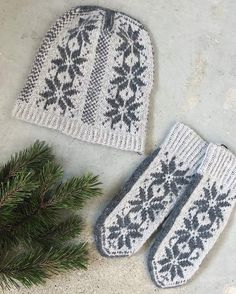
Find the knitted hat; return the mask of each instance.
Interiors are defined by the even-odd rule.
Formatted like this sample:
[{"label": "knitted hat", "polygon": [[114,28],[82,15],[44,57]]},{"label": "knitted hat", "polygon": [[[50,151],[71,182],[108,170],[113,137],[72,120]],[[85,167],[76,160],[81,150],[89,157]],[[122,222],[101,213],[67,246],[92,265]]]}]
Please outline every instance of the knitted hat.
[{"label": "knitted hat", "polygon": [[17,100],[13,113],[14,117],[33,123],[58,130],[66,134],[84,141],[112,146],[120,149],[140,152],[144,150],[145,133],[148,111],[149,97],[153,82],[153,58],[151,42],[147,31],[140,22],[122,13],[98,7],[88,6],[81,6],[66,12],[47,33],[40,48],[25,86]]}]

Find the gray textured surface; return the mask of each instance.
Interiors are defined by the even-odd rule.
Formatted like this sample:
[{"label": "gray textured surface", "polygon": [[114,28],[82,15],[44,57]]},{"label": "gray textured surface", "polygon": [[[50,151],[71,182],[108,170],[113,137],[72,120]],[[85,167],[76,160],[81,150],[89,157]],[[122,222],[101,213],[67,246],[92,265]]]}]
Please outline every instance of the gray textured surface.
[{"label": "gray textured surface", "polygon": [[100,256],[95,249],[92,236],[92,228],[98,214],[124,181],[141,161],[143,157],[136,154],[101,146],[83,143],[56,132],[28,124],[11,118],[10,113],[16,97],[23,85],[40,42],[50,25],[66,10],[76,5],[89,4],[99,5],[123,11],[140,20],[149,28],[153,40],[156,66],[155,83],[152,96],[148,135],[147,152],[151,151],[163,138],[174,121],[180,120],[194,128],[206,139],[226,144],[236,153],[236,40],[235,36],[236,18],[236,2],[232,0],[197,0],[145,0],[82,1],[62,0],[0,0],[0,158],[1,162],[7,159],[11,153],[26,146],[37,138],[46,140],[53,145],[64,166],[67,177],[89,171],[100,174],[104,185],[104,196],[90,202],[82,213],[86,215],[87,225],[84,237],[91,245],[91,264],[88,272],[74,272],[56,277],[43,287],[36,287],[30,290],[11,291],[11,293],[81,293],[92,294],[155,293],[162,292],[167,294],[194,293],[224,293],[229,294],[236,293],[236,213],[234,212],[225,231],[193,280],[185,286],[176,289],[162,290],[155,288],[150,279],[146,265],[147,245],[132,258],[114,259],[107,259]]}]

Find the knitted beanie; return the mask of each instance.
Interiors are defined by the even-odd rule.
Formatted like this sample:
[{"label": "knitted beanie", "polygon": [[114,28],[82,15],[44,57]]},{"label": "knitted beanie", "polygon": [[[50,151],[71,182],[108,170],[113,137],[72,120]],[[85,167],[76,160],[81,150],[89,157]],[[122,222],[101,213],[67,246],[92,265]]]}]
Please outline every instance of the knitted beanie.
[{"label": "knitted beanie", "polygon": [[143,152],[148,111],[149,98],[153,82],[153,58],[151,42],[147,31],[140,22],[122,13],[93,6],[80,6],[69,11],[59,18],[46,35],[39,50],[25,86],[18,98],[13,113],[14,117],[33,123],[58,130],[73,137],[87,142],[103,144],[125,150]]}]

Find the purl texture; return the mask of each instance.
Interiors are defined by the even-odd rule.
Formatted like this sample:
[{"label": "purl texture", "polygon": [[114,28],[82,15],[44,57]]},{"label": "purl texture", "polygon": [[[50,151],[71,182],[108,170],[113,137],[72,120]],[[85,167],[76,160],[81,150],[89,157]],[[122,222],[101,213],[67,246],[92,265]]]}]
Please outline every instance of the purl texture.
[{"label": "purl texture", "polygon": [[137,169],[125,185],[123,189],[111,202],[104,211],[97,221],[95,229],[95,238],[97,247],[102,255],[110,257],[123,256],[129,256],[136,252],[159,226],[167,216],[184,191],[186,187],[191,181],[192,177],[199,166],[206,149],[207,143],[188,127],[181,123],[177,123],[170,132],[159,149],[154,151]]},{"label": "purl texture", "polygon": [[153,82],[153,57],[151,41],[148,33],[140,22],[122,13],[93,6],[80,6],[65,13],[50,30],[45,37],[37,55],[31,72],[24,88],[18,98],[13,113],[14,117],[36,124],[58,130],[66,134],[84,141],[102,144],[122,149],[140,152],[144,151],[149,98]]},{"label": "purl texture", "polygon": [[211,144],[209,144],[206,154],[201,164],[193,181],[188,187],[183,196],[176,205],[161,229],[150,251],[148,259],[148,264],[152,279],[156,285],[163,288],[176,286],[184,284],[194,275],[207,254],[213,246],[226,225],[234,206],[236,198],[236,159],[234,155],[224,147]]}]

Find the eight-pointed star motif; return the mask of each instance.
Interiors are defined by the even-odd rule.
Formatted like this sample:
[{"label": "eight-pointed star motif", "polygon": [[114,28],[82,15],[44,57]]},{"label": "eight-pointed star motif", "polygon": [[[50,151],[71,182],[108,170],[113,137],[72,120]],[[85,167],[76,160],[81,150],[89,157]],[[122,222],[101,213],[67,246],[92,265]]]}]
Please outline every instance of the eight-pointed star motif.
[{"label": "eight-pointed star motif", "polygon": [[140,225],[137,223],[133,223],[128,215],[124,216],[124,217],[117,215],[117,217],[116,224],[113,225],[108,228],[110,232],[108,239],[116,239],[118,249],[120,249],[124,246],[125,246],[129,249],[131,249],[131,244],[132,240],[137,238],[141,238],[142,236],[141,232],[139,230]]},{"label": "eight-pointed star motif", "polygon": [[230,190],[226,193],[222,193],[218,192],[216,187],[216,183],[215,181],[211,187],[203,188],[203,190],[204,194],[203,194],[201,199],[195,201],[194,204],[198,207],[198,211],[201,212],[207,212],[209,216],[209,220],[213,223],[215,220],[219,226],[219,221],[223,221],[223,216],[222,211],[227,207],[231,206],[231,205],[227,200]]},{"label": "eight-pointed star motif", "polygon": [[51,79],[45,78],[45,83],[46,81],[47,88],[44,92],[40,93],[40,97],[41,95],[45,100],[44,109],[47,110],[50,106],[55,104],[59,106],[61,108],[62,112],[63,113],[60,113],[64,115],[67,109],[71,110],[71,109],[75,108],[71,100],[73,96],[77,94],[77,91],[74,89],[70,89],[66,84],[62,85],[58,80],[59,79]]},{"label": "eight-pointed star motif", "polygon": [[78,25],[75,28],[71,29],[68,31],[69,35],[69,41],[72,39],[76,38],[78,42],[79,46],[80,45],[84,42],[84,43],[88,43],[90,44],[91,42],[89,34],[89,32],[91,32],[95,29],[97,28],[95,24],[96,24],[97,20],[80,18]]},{"label": "eight-pointed star motif", "polygon": [[163,202],[162,201],[164,197],[155,197],[154,194],[153,190],[153,186],[149,186],[146,192],[141,186],[139,189],[139,194],[137,195],[135,200],[130,200],[129,202],[132,206],[130,212],[134,212],[135,213],[140,212],[142,220],[142,221],[146,221],[148,219],[154,222],[155,218],[159,211],[163,209],[165,207],[165,203]]},{"label": "eight-pointed star motif", "polygon": [[151,175],[154,179],[153,183],[157,185],[163,185],[164,189],[164,194],[166,195],[170,193],[170,192],[174,194],[176,196],[178,196],[180,187],[189,184],[190,180],[190,177],[186,175],[189,169],[188,168],[184,170],[178,169],[177,165],[175,161],[175,157],[171,157],[173,158],[168,162],[168,159],[165,163],[162,159],[161,162],[161,172],[156,172],[151,174]]},{"label": "eight-pointed star motif", "polygon": [[52,60],[52,63],[58,66],[56,78],[60,73],[64,72],[68,72],[69,75],[72,81],[73,81],[76,75],[80,76],[84,76],[81,70],[81,65],[87,61],[87,59],[83,57],[80,57],[80,53],[79,50],[75,50],[71,52],[68,46],[65,47],[65,48],[58,45],[57,47],[60,55],[59,57]]},{"label": "eight-pointed star motif", "polygon": [[117,34],[121,39],[122,41],[118,48],[116,49],[119,51],[125,52],[125,56],[131,55],[132,50],[135,55],[138,55],[140,51],[141,51],[145,48],[144,47],[141,43],[140,45],[139,36],[139,30],[133,30],[130,24],[127,32],[122,29],[120,29],[120,30]]},{"label": "eight-pointed star motif", "polygon": [[199,224],[197,217],[198,216],[194,216],[193,219],[189,219],[185,218],[184,221],[184,228],[176,231],[175,233],[178,237],[178,239],[177,243],[188,243],[190,250],[191,248],[191,253],[197,248],[204,250],[204,240],[206,240],[212,237],[212,235],[210,231],[210,226],[203,225]]},{"label": "eight-pointed star motif", "polygon": [[160,260],[159,259],[157,263],[161,265],[161,269],[158,271],[161,273],[169,273],[171,281],[173,281],[175,277],[180,276],[178,277],[184,278],[184,274],[183,269],[185,268],[193,265],[188,259],[190,254],[186,253],[180,253],[177,246],[175,245],[171,248],[165,247],[165,257]]},{"label": "eight-pointed star motif", "polygon": [[[132,124],[139,121],[139,119],[136,113],[137,110],[141,104],[137,102],[136,103],[135,96],[130,97],[126,100],[122,98],[122,97],[118,92],[115,99],[108,98],[107,101],[111,108],[111,109],[107,111],[104,115],[111,121],[111,129],[115,129],[116,125],[120,123],[124,122],[129,132],[131,129]],[[121,124],[120,127],[122,126]]]},{"label": "eight-pointed star motif", "polygon": [[120,91],[126,89],[128,86],[135,94],[139,86],[140,87],[147,85],[142,81],[142,75],[145,71],[147,68],[147,66],[141,66],[139,61],[131,65],[126,64],[128,63],[123,63],[121,67],[119,67],[115,66],[114,69],[117,75],[111,82],[111,84],[116,85],[118,86]]}]

